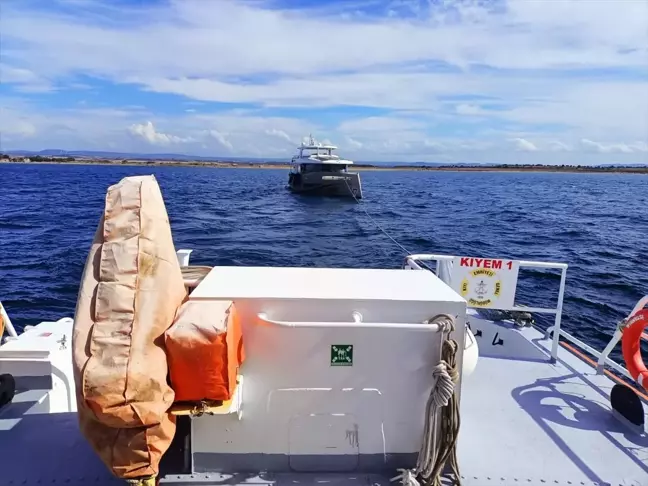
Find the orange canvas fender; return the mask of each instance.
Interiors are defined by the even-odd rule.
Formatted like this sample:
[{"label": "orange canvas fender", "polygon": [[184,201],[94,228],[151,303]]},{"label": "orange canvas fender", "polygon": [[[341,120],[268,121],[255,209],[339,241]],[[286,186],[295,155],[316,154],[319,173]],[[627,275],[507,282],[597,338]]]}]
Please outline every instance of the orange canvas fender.
[{"label": "orange canvas fender", "polygon": [[182,305],[178,312],[175,322],[165,333],[165,341],[169,363],[171,383],[175,393],[175,402],[208,400],[217,401],[225,401],[231,399],[236,387],[237,373],[244,359],[244,355],[241,326],[234,304],[230,301],[193,301],[189,300]]},{"label": "orange canvas fender", "polygon": [[634,314],[628,321],[623,331],[622,342],[622,349],[623,355],[628,371],[641,387],[648,390],[648,370],[642,358],[640,344],[644,330],[648,327],[648,309],[641,309]]},{"label": "orange canvas fender", "polygon": [[137,478],[157,475],[161,458],[168,448],[175,433],[175,422],[168,412],[175,396],[167,381],[168,368],[163,336],[187,294],[172,239],[168,218],[159,186],[153,176],[126,177],[109,188],[105,200],[105,209],[96,232],[86,263],[77,302],[72,340],[79,423],[83,434],[110,470],[120,478]]}]

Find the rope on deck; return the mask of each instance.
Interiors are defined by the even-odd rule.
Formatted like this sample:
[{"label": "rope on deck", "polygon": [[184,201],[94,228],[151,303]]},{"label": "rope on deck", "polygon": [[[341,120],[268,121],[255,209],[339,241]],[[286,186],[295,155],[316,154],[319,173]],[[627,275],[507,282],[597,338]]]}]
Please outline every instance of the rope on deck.
[{"label": "rope on deck", "polygon": [[441,360],[434,368],[432,373],[435,382],[427,402],[423,439],[415,469],[399,469],[400,474],[390,481],[400,481],[401,486],[441,486],[442,474],[446,464],[449,466],[455,485],[460,486],[460,476],[457,458],[456,447],[460,423],[459,406],[455,387],[459,377],[456,361],[457,343],[449,338],[450,333],[454,331],[454,320],[446,315],[439,315],[428,321],[429,324],[438,324],[442,327]]}]

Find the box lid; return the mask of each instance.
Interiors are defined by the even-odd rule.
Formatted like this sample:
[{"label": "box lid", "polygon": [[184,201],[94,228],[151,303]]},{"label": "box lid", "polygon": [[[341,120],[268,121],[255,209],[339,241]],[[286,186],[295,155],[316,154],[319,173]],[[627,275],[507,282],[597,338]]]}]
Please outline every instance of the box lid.
[{"label": "box lid", "polygon": [[299,268],[295,267],[214,267],[190,295],[190,299],[309,299],[332,300],[381,300],[404,301],[440,301],[463,302],[462,298],[430,271],[413,271],[390,269]]}]

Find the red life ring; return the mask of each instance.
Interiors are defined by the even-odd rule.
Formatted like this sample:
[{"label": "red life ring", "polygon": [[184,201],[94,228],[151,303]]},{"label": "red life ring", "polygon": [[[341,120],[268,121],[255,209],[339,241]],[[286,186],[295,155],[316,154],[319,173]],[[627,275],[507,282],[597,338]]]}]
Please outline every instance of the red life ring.
[{"label": "red life ring", "polygon": [[648,390],[648,370],[642,358],[640,344],[643,332],[648,326],[648,308],[637,311],[629,320],[623,330],[622,343],[622,349],[623,355],[628,371],[641,387]]}]

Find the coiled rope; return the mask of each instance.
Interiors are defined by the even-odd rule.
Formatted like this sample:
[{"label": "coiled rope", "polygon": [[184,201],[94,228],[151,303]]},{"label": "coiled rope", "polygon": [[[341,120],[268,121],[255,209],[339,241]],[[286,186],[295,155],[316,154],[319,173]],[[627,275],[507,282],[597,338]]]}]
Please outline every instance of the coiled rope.
[{"label": "coiled rope", "polygon": [[449,338],[450,333],[454,331],[454,321],[450,316],[440,315],[430,319],[427,323],[441,326],[442,337],[440,350],[441,360],[432,370],[434,384],[427,402],[426,409],[423,439],[415,469],[399,469],[400,474],[390,481],[399,481],[402,486],[441,486],[442,473],[447,463],[456,486],[461,486],[456,450],[457,439],[460,426],[460,419],[458,401],[455,387],[459,377],[456,361],[457,343]]}]

